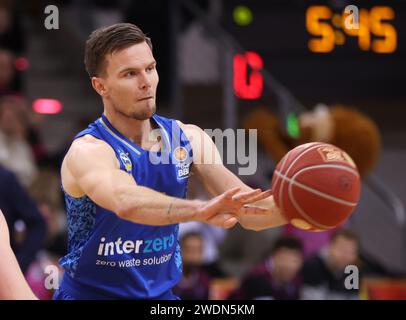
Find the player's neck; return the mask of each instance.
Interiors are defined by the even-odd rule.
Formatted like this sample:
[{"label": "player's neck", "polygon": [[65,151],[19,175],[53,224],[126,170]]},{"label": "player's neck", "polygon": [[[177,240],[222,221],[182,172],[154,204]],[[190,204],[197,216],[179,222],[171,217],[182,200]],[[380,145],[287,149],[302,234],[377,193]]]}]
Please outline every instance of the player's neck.
[{"label": "player's neck", "polygon": [[141,120],[133,119],[119,113],[115,112],[110,112],[105,109],[104,114],[112,126],[127,138],[136,144],[142,146],[148,139],[150,133],[153,128],[152,127],[150,119],[145,120]]}]

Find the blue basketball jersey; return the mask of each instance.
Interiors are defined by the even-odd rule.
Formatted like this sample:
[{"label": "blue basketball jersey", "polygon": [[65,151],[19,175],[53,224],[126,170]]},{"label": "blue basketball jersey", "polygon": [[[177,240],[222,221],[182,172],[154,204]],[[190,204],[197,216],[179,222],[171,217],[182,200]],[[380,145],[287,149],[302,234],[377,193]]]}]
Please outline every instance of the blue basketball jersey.
[{"label": "blue basketball jersey", "polygon": [[[171,289],[180,279],[182,271],[182,264],[180,248],[178,240],[178,224],[163,226],[151,226],[134,223],[119,218],[116,214],[97,205],[87,195],[76,199],[65,193],[68,225],[68,254],[59,260],[65,272],[60,288],[55,295],[55,299],[71,298],[78,299],[176,299]],[[159,128],[165,147],[158,152],[144,150],[125,137],[112,126],[104,115],[78,134],[75,139],[88,134],[109,144],[114,151],[120,164],[120,169],[132,175],[138,185],[147,187],[174,197],[185,198],[189,173],[193,155],[189,141],[175,120],[154,115],[151,119]]]}]

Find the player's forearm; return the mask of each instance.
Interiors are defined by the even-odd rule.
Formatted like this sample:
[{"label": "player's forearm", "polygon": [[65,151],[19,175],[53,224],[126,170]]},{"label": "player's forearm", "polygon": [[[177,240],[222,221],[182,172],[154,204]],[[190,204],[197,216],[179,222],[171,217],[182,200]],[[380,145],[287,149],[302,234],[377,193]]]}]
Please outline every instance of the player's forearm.
[{"label": "player's forearm", "polygon": [[286,224],[287,222],[286,218],[282,215],[281,211],[277,208],[272,195],[268,198],[257,202],[254,204],[268,209],[270,214],[264,215],[245,215],[239,217],[239,222],[242,227],[246,229],[252,230],[259,231],[266,229],[280,226]]},{"label": "player's forearm", "polygon": [[129,190],[125,190],[118,196],[119,202],[117,208],[116,213],[120,218],[137,223],[149,225],[166,225],[189,221],[197,220],[198,216],[198,208],[201,207],[202,202],[194,200],[187,200],[179,198],[171,197],[146,187],[138,186]]}]

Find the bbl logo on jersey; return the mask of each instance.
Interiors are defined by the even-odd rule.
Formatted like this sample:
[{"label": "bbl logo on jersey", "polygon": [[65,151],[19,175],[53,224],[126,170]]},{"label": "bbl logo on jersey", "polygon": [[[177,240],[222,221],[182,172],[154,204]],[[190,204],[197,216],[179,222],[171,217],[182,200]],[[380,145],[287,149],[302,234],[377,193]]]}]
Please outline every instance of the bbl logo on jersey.
[{"label": "bbl logo on jersey", "polygon": [[173,155],[176,161],[177,178],[180,179],[187,178],[189,175],[189,171],[190,163],[185,161],[188,157],[188,152],[186,148],[181,146],[179,147],[178,147],[174,150]]},{"label": "bbl logo on jersey", "polygon": [[125,168],[128,173],[131,173],[132,169],[132,163],[128,155],[129,154],[122,151],[121,150],[119,154],[120,158],[120,159],[123,164]]},{"label": "bbl logo on jersey", "polygon": [[174,155],[175,159],[179,162],[185,161],[187,159],[188,153],[186,149],[187,148],[181,147],[177,147],[174,151]]}]

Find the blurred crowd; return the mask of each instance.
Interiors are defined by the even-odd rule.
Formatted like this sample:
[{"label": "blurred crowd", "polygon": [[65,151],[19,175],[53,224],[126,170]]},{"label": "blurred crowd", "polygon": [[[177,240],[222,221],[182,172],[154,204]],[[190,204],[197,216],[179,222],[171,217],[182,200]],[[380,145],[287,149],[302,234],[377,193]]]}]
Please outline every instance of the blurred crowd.
[{"label": "blurred crowd", "polygon": [[62,197],[58,169],[58,158],[48,153],[42,140],[39,128],[41,124],[41,116],[35,113],[31,108],[24,89],[24,70],[27,66],[26,53],[26,38],[24,30],[21,24],[20,13],[13,1],[0,0],[0,206],[5,216],[9,228],[12,247],[29,284],[40,299],[48,299],[52,298],[52,293],[44,287],[45,270],[46,265],[58,265],[57,261],[66,251],[66,231]]},{"label": "blurred crowd", "polygon": [[[383,271],[374,269],[361,257],[359,250],[359,240],[356,234],[348,229],[342,228],[331,233],[326,242],[317,242],[317,235],[314,239],[320,248],[312,253],[305,254],[303,242],[307,240],[297,235],[292,235],[288,229],[284,230],[282,234],[276,237],[272,243],[268,243],[268,249],[256,260],[249,260],[250,266],[239,276],[228,274],[221,271],[224,257],[220,257],[214,261],[205,259],[204,251],[207,244],[205,240],[204,229],[208,227],[203,225],[192,230],[188,229],[182,233],[180,240],[183,258],[183,278],[175,289],[175,293],[183,299],[194,299],[269,300],[295,300],[299,299],[314,300],[355,300],[360,298],[360,288],[364,277],[381,276]],[[239,259],[247,261],[246,257],[242,256]],[[252,247],[251,251],[256,251],[256,247]],[[307,238],[313,237],[310,232]]]}]

